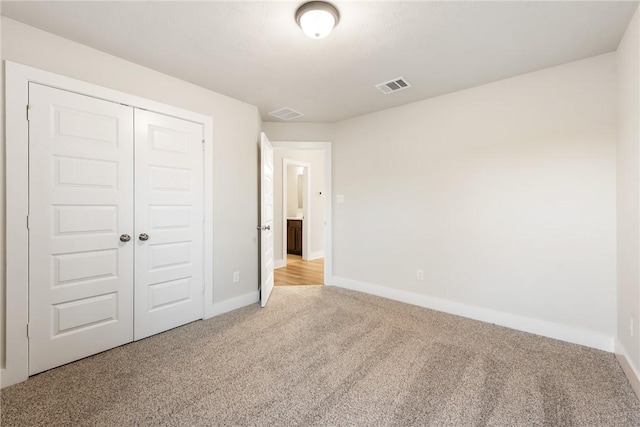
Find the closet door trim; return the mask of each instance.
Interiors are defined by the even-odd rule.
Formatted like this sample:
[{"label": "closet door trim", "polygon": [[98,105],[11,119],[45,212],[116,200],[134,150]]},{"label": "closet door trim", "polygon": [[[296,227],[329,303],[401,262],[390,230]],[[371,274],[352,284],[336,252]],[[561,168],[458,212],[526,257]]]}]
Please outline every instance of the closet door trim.
[{"label": "closet door trim", "polygon": [[213,316],[213,171],[213,121],[211,117],[122,92],[12,62],[5,60],[5,84],[6,146],[5,169],[6,182],[5,199],[6,220],[5,253],[6,300],[0,302],[0,307],[4,307],[3,321],[6,332],[4,338],[0,333],[0,384],[2,388],[28,379],[28,288],[29,255],[28,248],[28,171],[29,162],[28,151],[28,87],[31,82],[171,116],[203,125],[204,163],[204,265],[204,314],[206,318]]}]

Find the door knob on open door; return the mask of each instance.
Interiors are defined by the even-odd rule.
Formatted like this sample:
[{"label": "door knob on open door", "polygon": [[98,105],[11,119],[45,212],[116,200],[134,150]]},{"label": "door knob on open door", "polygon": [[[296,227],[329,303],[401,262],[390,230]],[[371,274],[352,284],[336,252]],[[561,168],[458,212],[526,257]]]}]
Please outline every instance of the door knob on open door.
[{"label": "door knob on open door", "polygon": [[271,226],[269,225],[265,226],[261,226],[263,227],[258,226],[257,229],[260,230],[271,230]]},{"label": "door knob on open door", "polygon": [[149,239],[149,235],[145,233],[141,233],[139,236],[139,240],[143,241],[147,241]]},{"label": "door knob on open door", "polygon": [[120,237],[120,241],[125,242],[126,242],[130,241],[131,237],[127,234],[122,234]]}]

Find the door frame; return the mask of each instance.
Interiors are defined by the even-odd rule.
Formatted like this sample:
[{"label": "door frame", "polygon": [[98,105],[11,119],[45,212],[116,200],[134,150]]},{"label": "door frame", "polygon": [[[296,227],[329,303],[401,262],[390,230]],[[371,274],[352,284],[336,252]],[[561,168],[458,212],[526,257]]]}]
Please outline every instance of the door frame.
[{"label": "door frame", "polygon": [[282,247],[283,267],[287,265],[287,219],[288,183],[288,166],[304,167],[305,183],[304,190],[302,233],[303,237],[302,260],[308,260],[311,254],[311,236],[310,227],[311,215],[310,202],[309,198],[311,193],[311,164],[306,162],[291,159],[283,158],[282,171],[282,225],[283,229],[282,236]]},{"label": "door frame", "polygon": [[[332,171],[332,142],[294,141],[272,141],[273,150],[319,150],[324,151],[325,157],[325,175],[324,186],[325,196],[324,209],[325,217],[324,240],[324,285],[331,285],[332,275]],[[285,251],[285,263],[286,261],[286,248]],[[283,240],[283,248],[285,247]]]},{"label": "door frame", "polygon": [[28,281],[29,262],[27,218],[28,212],[28,168],[29,164],[28,147],[29,143],[28,126],[28,86],[31,82],[137,108],[143,109],[201,124],[204,128],[204,255],[204,297],[203,318],[209,318],[215,314],[213,307],[213,264],[207,261],[213,258],[213,121],[211,117],[147,99],[5,60],[5,84],[6,144],[5,169],[6,179],[5,206],[6,245],[4,249],[6,266],[5,272],[6,298],[4,302],[4,319],[5,333],[4,340],[0,339],[1,347],[0,356],[4,355],[4,363],[0,371],[0,387],[5,387],[26,380],[28,376],[28,343],[27,332],[29,316]]}]

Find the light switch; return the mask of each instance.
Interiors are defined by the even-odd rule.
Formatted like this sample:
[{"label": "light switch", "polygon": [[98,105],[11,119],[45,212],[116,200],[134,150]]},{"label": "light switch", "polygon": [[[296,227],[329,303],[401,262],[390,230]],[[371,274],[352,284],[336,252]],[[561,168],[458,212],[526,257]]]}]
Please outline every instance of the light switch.
[{"label": "light switch", "polygon": [[344,195],[340,194],[339,193],[336,197],[337,204],[338,203],[344,203]]}]

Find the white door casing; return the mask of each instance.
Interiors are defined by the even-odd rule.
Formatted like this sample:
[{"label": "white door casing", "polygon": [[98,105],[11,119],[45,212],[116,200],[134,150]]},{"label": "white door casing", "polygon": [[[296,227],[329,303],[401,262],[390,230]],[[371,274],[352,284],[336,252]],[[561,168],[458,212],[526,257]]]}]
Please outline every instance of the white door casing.
[{"label": "white door casing", "polygon": [[153,112],[135,109],[135,246],[135,329],[134,336],[136,340],[203,318],[203,152],[203,125]]},{"label": "white door casing", "polygon": [[129,107],[32,83],[30,87],[29,153],[30,158],[29,197],[29,324],[30,328],[29,375],[129,342],[133,339],[133,260],[134,241],[122,242],[119,236],[133,233],[133,110]]},{"label": "white door casing", "polygon": [[269,140],[263,131],[260,138],[261,152],[261,215],[260,238],[260,252],[261,276],[260,298],[261,306],[265,307],[274,286],[274,245],[273,230],[274,208],[274,171],[273,148]]}]

